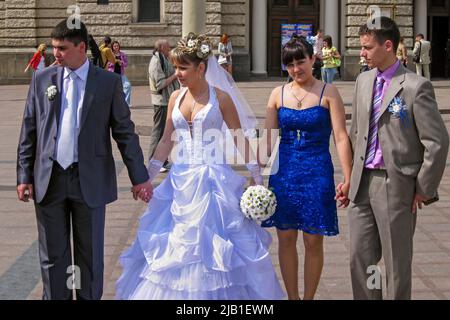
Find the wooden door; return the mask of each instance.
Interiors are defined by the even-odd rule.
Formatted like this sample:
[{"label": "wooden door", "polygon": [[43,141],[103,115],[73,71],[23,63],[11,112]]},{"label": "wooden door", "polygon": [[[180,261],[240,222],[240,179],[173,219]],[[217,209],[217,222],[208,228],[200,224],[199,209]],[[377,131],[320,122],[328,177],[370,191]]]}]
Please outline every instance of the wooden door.
[{"label": "wooden door", "polygon": [[429,10],[428,23],[429,27],[428,31],[429,39],[431,42],[431,78],[448,78],[450,74],[449,70],[450,68],[450,22],[450,0],[433,0],[428,2],[429,6]]},{"label": "wooden door", "polygon": [[314,33],[318,29],[319,25],[320,8],[319,7],[320,0],[268,0],[268,46],[267,50],[268,64],[268,74],[271,76],[278,76],[282,75],[281,68],[281,24],[288,23],[297,23],[312,24]]}]

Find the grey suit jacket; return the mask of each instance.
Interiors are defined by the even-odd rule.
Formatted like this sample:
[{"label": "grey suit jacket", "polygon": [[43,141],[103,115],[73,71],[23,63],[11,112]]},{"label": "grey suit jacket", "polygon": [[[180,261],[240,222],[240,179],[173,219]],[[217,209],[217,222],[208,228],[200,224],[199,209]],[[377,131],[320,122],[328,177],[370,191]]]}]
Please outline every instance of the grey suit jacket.
[{"label": "grey suit jacket", "polygon": [[[83,104],[78,142],[78,162],[81,190],[86,204],[92,208],[103,206],[117,199],[117,186],[114,160],[112,155],[111,134],[117,144],[133,185],[148,181],[148,176],[138,138],[134,130],[134,124],[131,120],[129,108],[125,102],[120,75],[105,71],[96,67],[90,63]],[[41,202],[45,195],[47,190],[52,170],[54,153],[61,109],[61,100],[63,68],[55,66],[47,68],[34,74],[30,86],[25,108],[18,147],[17,166],[17,184],[34,184],[35,201]],[[58,93],[51,102],[45,94],[47,88],[52,85],[56,85]]]},{"label": "grey suit jacket", "polygon": [[[430,81],[406,69],[400,64],[383,99],[378,134],[384,160],[389,179],[389,190],[397,190],[392,193],[401,196],[402,183],[415,183],[417,193],[430,197],[435,196],[445,168],[449,144],[449,136],[436,102],[434,90]],[[360,183],[364,166],[370,117],[371,113],[373,88],[377,70],[374,69],[361,74],[356,81],[353,104],[350,134],[354,156],[349,197],[354,202],[360,187]],[[409,123],[405,124],[387,109],[392,99],[397,96],[401,97],[405,103]]]}]

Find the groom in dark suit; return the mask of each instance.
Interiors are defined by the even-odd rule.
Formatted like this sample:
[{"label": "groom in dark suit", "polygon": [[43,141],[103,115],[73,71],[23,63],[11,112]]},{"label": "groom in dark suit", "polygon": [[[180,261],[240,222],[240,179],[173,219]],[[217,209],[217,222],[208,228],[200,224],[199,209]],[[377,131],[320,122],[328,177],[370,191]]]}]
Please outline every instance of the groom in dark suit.
[{"label": "groom in dark suit", "polygon": [[[110,134],[117,143],[131,180],[133,196],[148,201],[152,191],[138,138],[134,131],[134,125],[130,118],[130,112],[124,98],[121,81],[118,75],[100,69],[89,63],[86,55],[88,36],[86,26],[78,20],[70,19],[60,22],[53,30],[51,36],[54,55],[59,65],[34,74],[29,90],[18,147],[17,172],[17,190],[19,199],[25,201],[34,198],[38,229],[40,262],[44,289],[43,299],[72,299],[72,284],[70,280],[75,277],[77,299],[100,299],[103,291],[103,262],[105,205],[117,199],[117,183]],[[73,233],[74,267],[72,261],[70,237]]]}]

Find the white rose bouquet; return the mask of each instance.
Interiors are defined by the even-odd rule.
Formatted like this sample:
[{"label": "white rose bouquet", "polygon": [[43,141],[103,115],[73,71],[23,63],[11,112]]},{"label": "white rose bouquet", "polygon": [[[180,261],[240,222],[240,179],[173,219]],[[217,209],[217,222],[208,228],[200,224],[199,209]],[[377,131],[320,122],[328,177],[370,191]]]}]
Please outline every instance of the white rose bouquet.
[{"label": "white rose bouquet", "polygon": [[276,207],[277,203],[275,195],[272,191],[261,185],[254,186],[250,186],[243,194],[241,198],[240,203],[241,210],[246,217],[252,220],[259,221],[263,221],[267,219],[272,216],[275,212]]}]

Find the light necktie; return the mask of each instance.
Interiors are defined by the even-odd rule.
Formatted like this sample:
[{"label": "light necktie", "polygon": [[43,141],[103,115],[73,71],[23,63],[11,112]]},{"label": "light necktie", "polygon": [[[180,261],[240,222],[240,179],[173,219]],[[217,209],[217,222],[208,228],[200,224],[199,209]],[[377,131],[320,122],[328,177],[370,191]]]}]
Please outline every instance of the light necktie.
[{"label": "light necktie", "polygon": [[371,163],[375,156],[376,150],[376,146],[378,130],[378,122],[380,118],[381,114],[381,109],[383,94],[383,88],[385,81],[382,76],[378,76],[376,80],[373,99],[372,109],[370,121],[369,125],[368,142],[366,154],[366,164]]},{"label": "light necktie", "polygon": [[63,115],[60,128],[61,132],[58,144],[57,155],[57,162],[65,169],[74,162],[74,158],[75,138],[77,134],[76,126],[78,103],[78,94],[77,79],[78,77],[74,71],[69,74],[69,81],[66,94],[67,102],[66,106],[63,111]]}]

